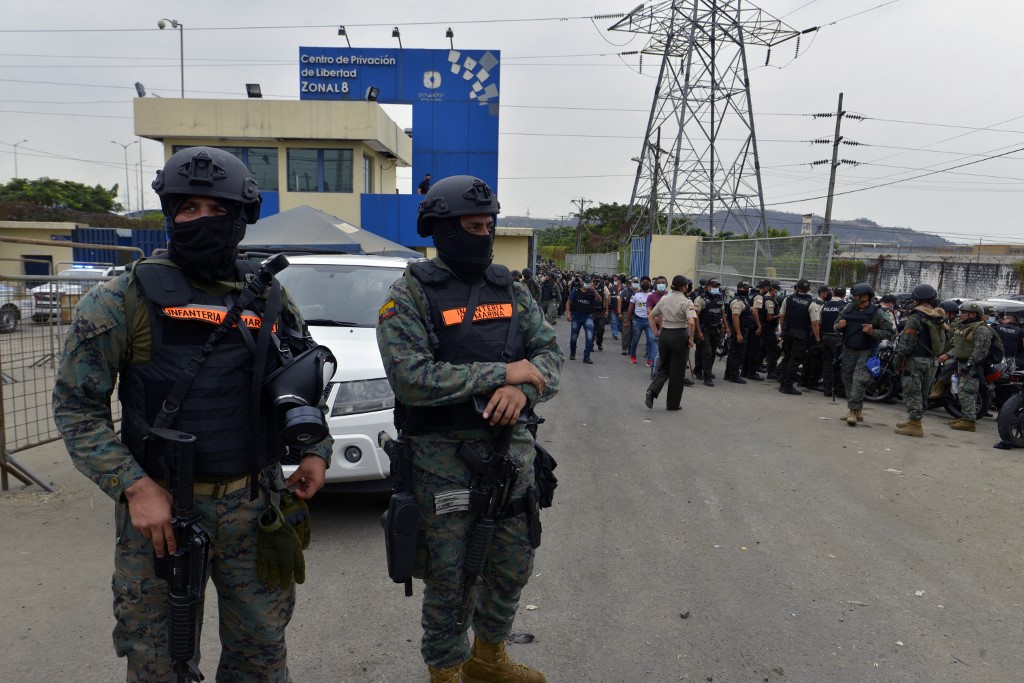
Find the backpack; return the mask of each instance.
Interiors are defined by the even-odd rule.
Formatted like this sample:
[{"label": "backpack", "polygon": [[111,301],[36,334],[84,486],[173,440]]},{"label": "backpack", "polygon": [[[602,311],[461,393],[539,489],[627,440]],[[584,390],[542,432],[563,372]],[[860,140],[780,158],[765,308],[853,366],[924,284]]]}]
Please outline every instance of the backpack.
[{"label": "backpack", "polygon": [[987,373],[993,366],[1002,362],[1004,358],[1004,349],[1001,338],[997,331],[993,331],[993,339],[986,358],[981,362]]}]

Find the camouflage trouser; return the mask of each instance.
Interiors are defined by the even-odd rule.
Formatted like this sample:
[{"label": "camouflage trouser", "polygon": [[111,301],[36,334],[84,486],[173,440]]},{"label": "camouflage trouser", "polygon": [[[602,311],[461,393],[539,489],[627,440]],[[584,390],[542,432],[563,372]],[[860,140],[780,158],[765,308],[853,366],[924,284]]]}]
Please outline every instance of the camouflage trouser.
[{"label": "camouflage trouser", "polygon": [[959,392],[958,397],[964,420],[973,421],[977,420],[977,397],[980,386],[980,380],[977,368],[972,368],[971,370],[959,373]]},{"label": "camouflage trouser", "polygon": [[931,390],[935,374],[935,362],[932,358],[916,357],[907,357],[904,362],[901,380],[905,405],[909,419],[918,420],[922,419],[927,403],[927,397]]},{"label": "camouflage trouser", "polygon": [[[471,654],[465,626],[456,625],[460,607],[463,557],[475,514],[465,511],[433,514],[435,493],[467,487],[467,482],[453,481],[414,467],[414,494],[421,511],[420,533],[418,541],[416,576],[425,580],[421,622],[424,630],[421,648],[423,659],[428,665],[442,668],[457,665],[468,660]],[[512,518],[498,521],[469,621],[477,637],[489,643],[501,642],[510,634],[517,609],[520,593],[529,580],[533,568],[534,552],[529,541],[525,513]]]},{"label": "camouflage trouser", "polygon": [[862,409],[865,391],[868,385],[873,379],[865,364],[868,358],[874,354],[872,349],[855,350],[844,346],[842,354],[842,378],[848,401],[848,409],[853,410]]},{"label": "camouflage trouser", "polygon": [[[286,661],[285,629],[291,617],[295,600],[294,584],[286,591],[268,588],[256,578],[257,519],[267,505],[265,492],[255,501],[250,502],[247,487],[216,500],[211,496],[196,496],[194,510],[200,517],[200,525],[210,534],[213,547],[209,572],[218,595],[219,633],[222,649],[215,681],[257,681],[287,683],[289,676]],[[167,629],[167,583],[154,575],[152,545],[131,526],[126,502],[116,504],[115,522],[118,533],[115,554],[115,571],[112,582],[114,612],[117,622],[112,636],[118,656],[128,657],[128,682],[154,683],[172,680]],[[202,604],[198,604],[200,625],[202,620]]]}]

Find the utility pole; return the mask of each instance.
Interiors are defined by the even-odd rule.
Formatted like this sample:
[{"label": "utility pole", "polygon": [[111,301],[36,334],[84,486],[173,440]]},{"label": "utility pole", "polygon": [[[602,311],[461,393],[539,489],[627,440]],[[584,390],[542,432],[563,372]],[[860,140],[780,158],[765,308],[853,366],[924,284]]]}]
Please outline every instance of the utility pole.
[{"label": "utility pole", "polygon": [[826,210],[822,230],[822,234],[830,234],[830,226],[836,175],[836,170],[839,164],[838,157],[838,150],[842,139],[840,135],[841,122],[845,113],[843,110],[843,93],[839,93],[835,132],[833,143],[833,152],[831,162],[830,180],[828,190]]},{"label": "utility pole", "polygon": [[576,255],[580,253],[582,244],[583,220],[583,213],[585,206],[593,202],[582,197],[571,201],[571,203],[578,206],[578,222],[576,227],[575,250]]}]

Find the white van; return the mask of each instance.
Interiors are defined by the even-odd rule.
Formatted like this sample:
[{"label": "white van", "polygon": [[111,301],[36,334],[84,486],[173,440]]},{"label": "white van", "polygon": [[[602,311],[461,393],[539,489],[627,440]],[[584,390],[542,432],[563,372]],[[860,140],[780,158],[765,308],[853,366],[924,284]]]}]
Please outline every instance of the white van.
[{"label": "white van", "polygon": [[[289,266],[276,275],[302,313],[314,341],[330,348],[338,362],[338,369],[328,390],[328,425],[334,440],[332,463],[325,476],[328,487],[359,491],[384,491],[390,489],[390,465],[387,455],[377,446],[377,435],[381,430],[396,435],[393,423],[394,395],[386,378],[376,339],[376,327],[380,310],[394,281],[401,277],[409,261],[405,258],[358,255],[288,255]],[[285,460],[285,475],[292,473],[298,463]]]}]

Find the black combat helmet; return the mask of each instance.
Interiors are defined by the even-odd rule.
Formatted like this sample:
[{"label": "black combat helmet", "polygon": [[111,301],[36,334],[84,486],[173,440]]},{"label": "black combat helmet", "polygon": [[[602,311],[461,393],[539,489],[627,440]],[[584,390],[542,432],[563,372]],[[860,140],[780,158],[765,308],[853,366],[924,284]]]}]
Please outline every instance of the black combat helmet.
[{"label": "black combat helmet", "polygon": [[241,215],[249,225],[258,221],[262,199],[256,182],[251,176],[246,166],[235,156],[222,150],[210,147],[190,147],[173,154],[152,183],[153,190],[159,195],[163,214],[171,219],[183,198],[193,195],[203,196],[235,203],[241,207]]},{"label": "black combat helmet", "polygon": [[933,286],[926,284],[919,284],[912,291],[912,296],[915,301],[920,301],[927,300],[929,302],[937,297],[937,292]]},{"label": "black combat helmet", "polygon": [[417,233],[422,237],[430,237],[433,233],[432,219],[442,219],[470,215],[488,214],[494,216],[495,222],[500,209],[500,205],[495,194],[484,181],[472,176],[461,175],[447,177],[432,184],[424,199],[419,205],[417,224]]},{"label": "black combat helmet", "polygon": [[956,301],[949,299],[943,301],[939,304],[939,308],[940,308],[947,313],[958,314],[960,309],[960,308]]},{"label": "black combat helmet", "polygon": [[866,294],[874,298],[874,291],[870,284],[866,283],[857,283],[851,288],[850,293],[853,298],[858,298],[862,295]]}]

